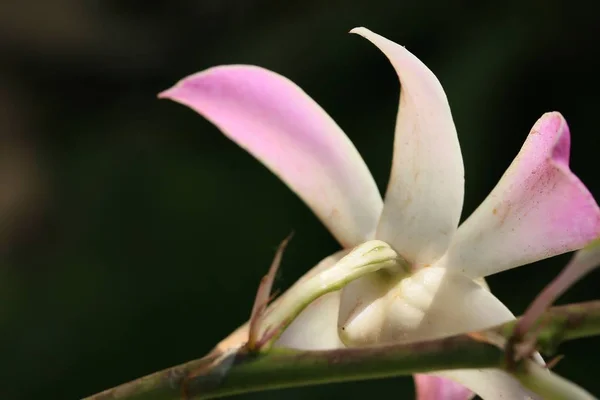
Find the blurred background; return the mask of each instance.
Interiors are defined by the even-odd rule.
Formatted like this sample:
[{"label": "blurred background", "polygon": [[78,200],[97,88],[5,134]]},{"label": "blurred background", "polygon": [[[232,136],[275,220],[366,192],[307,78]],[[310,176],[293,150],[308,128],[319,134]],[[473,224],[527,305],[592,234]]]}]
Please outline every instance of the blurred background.
[{"label": "blurred background", "polygon": [[[600,104],[598,3],[581,1],[517,0],[503,2],[388,0],[351,1],[201,0],[3,0],[0,5],[0,399],[77,399],[135,378],[201,356],[248,317],[257,284],[268,267],[278,243],[292,230],[296,233],[286,253],[277,286],[283,290],[315,263],[339,247],[309,210],[276,177],[192,111],[171,102],[157,100],[156,94],[186,75],[221,63],[259,64],[293,79],[321,104],[349,135],[367,162],[382,190],[387,182],[399,88],[395,74],[384,57],[364,39],[346,33],[355,26],[365,26],[409,48],[437,74],[448,94],[461,142],[466,172],[465,218],[489,192],[518,151],[531,126],[544,111],[559,110],[566,116],[572,131],[572,168],[600,199],[597,114]],[[567,255],[490,277],[492,290],[518,315],[569,259]],[[279,391],[245,396],[250,399],[357,399],[374,394],[401,399],[413,397],[412,379],[405,378]],[[600,354],[600,339],[583,340],[560,347],[566,356],[555,369],[599,395],[596,354]],[[596,271],[561,299],[561,303],[598,298],[600,273]]]}]

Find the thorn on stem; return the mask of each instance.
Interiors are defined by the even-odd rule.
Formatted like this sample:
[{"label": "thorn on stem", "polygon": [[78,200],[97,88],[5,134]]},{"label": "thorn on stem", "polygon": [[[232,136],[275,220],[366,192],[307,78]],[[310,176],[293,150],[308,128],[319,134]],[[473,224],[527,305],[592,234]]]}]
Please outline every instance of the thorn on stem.
[{"label": "thorn on stem", "polygon": [[[600,238],[598,238],[577,252],[563,269],[538,295],[526,310],[522,318],[518,321],[513,333],[507,343],[507,366],[513,366],[517,362],[521,360],[523,356],[527,356],[531,355],[537,346],[537,339],[542,326],[538,326],[536,330],[532,332],[531,330],[538,322],[542,314],[567,290],[575,283],[600,264]],[[525,344],[528,344],[531,348],[527,351]],[[521,345],[524,340],[528,341]],[[517,347],[521,348],[519,353]]]},{"label": "thorn on stem", "polygon": [[271,293],[274,280],[281,262],[283,254],[287,245],[293,236],[293,231],[280,243],[270,267],[266,275],[261,280],[258,288],[253,306],[249,323],[249,335],[246,347],[250,350],[254,350],[258,349],[263,341],[259,339],[261,321],[264,314],[269,303],[274,297]]},{"label": "thorn on stem", "polygon": [[[543,320],[522,318],[517,323],[512,334],[509,338],[506,345],[506,363],[509,370],[514,370],[519,362],[523,360],[532,358],[538,347],[538,338],[541,332],[547,325],[549,321],[547,320]],[[539,317],[537,314],[535,317]]]},{"label": "thorn on stem", "polygon": [[268,343],[280,332],[283,327],[287,325],[286,321],[283,322],[274,327],[269,327],[265,332],[261,338],[257,340],[256,345],[254,349],[259,349],[266,345]]},{"label": "thorn on stem", "polygon": [[553,358],[547,363],[546,364],[546,368],[549,369],[549,370],[554,368],[564,357],[564,355],[558,355]]}]

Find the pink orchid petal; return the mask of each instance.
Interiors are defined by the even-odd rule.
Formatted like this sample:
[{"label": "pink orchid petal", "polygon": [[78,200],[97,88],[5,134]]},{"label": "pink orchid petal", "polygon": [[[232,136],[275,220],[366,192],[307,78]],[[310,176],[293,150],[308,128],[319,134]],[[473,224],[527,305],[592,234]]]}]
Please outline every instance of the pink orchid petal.
[{"label": "pink orchid petal", "polygon": [[373,235],[382,206],[382,200],[372,177],[364,162],[350,140],[329,116],[304,92],[291,81],[273,72],[254,66],[233,65],[212,68],[185,78],[169,89],[161,93],[159,97],[172,99],[193,109],[215,124],[224,134],[258,159],[295,191],[322,221],[343,246],[350,247],[359,244]]},{"label": "pink orchid petal", "polygon": [[395,132],[393,165],[382,216],[377,229],[376,237],[389,243],[405,258],[418,266],[429,264],[436,260],[445,252],[458,224],[462,207],[464,188],[464,172],[460,148],[448,101],[440,82],[426,66],[405,48],[364,28],[356,28],[351,31],[368,39],[385,54],[396,71],[401,84],[400,102]]},{"label": "pink orchid petal", "polygon": [[436,376],[422,374],[414,375],[416,394],[416,400],[469,400],[474,397],[473,392],[461,385],[451,380]]},{"label": "pink orchid petal", "polygon": [[483,399],[488,400],[543,400],[521,385],[517,380],[507,373],[498,369],[469,369],[462,370],[458,369],[434,373],[438,376],[452,380],[463,385],[467,386]]},{"label": "pink orchid petal", "polygon": [[569,169],[570,133],[566,122],[559,112],[544,114],[535,124],[521,150],[500,181],[476,211],[461,225],[456,234],[445,260],[447,267],[458,270],[472,277],[481,277],[563,253],[581,248],[600,235],[600,209],[586,187]]}]

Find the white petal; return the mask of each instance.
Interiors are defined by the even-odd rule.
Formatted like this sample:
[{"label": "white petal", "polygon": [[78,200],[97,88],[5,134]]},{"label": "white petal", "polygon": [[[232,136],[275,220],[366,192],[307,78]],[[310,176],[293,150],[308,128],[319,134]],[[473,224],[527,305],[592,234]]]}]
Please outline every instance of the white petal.
[{"label": "white petal", "polygon": [[[275,344],[276,347],[283,347],[306,350],[321,350],[339,348],[344,346],[338,335],[338,327],[337,323],[340,304],[340,290],[324,295],[312,303],[304,310],[298,316],[288,327],[279,338]],[[303,280],[335,265],[348,251],[344,250],[336,253],[324,259],[300,279],[294,286]]]},{"label": "white petal", "polygon": [[338,318],[338,332],[343,342],[350,346],[359,347],[381,342],[381,328],[387,319],[387,306],[386,295],[390,288],[391,283],[385,272],[376,272],[351,282],[341,290],[341,303]]},{"label": "white petal", "polygon": [[291,81],[273,72],[254,66],[232,65],[212,68],[185,78],[158,96],[179,102],[198,112],[217,126],[224,134],[258,159],[300,196],[344,247],[351,247],[373,237],[382,206],[382,200],[371,174],[353,144],[339,127],[316,102]]},{"label": "white petal", "polygon": [[277,347],[283,347],[306,350],[324,350],[345,347],[338,336],[337,323],[340,300],[340,292],[338,291],[324,295],[309,305],[292,323],[284,332],[274,345]]},{"label": "white petal", "polygon": [[[442,268],[433,267],[420,270],[411,277],[404,280],[387,296],[393,298],[389,313],[390,317],[386,322],[389,331],[382,336],[387,340],[413,341],[432,339],[472,331],[479,331],[514,319],[513,314],[492,294],[482,286],[463,275],[450,272]],[[530,393],[511,377],[502,371],[490,369],[488,370],[470,370],[446,371],[438,376],[451,378],[476,393],[484,399],[528,399]]]},{"label": "white petal", "polygon": [[401,83],[400,102],[395,132],[393,165],[390,180],[385,198],[383,213],[377,231],[376,237],[391,244],[404,258],[418,266],[430,264],[444,253],[458,224],[463,202],[464,186],[464,174],[462,158],[456,131],[447,99],[439,80],[421,61],[403,47],[364,28],[357,28],[350,31],[365,37],[374,44],[387,56],[397,73]]},{"label": "white petal", "polygon": [[419,270],[411,276],[402,280],[386,295],[389,300],[388,317],[383,328],[382,338],[387,341],[408,342],[434,339],[466,332],[477,331],[513,320],[514,316],[502,302],[486,289],[466,276],[438,267],[430,267]]},{"label": "white petal", "polygon": [[[409,343],[426,340],[431,340],[462,333],[482,330],[514,319],[513,314],[496,297],[483,287],[466,276],[438,267],[430,267],[419,270],[410,277],[402,279],[382,298],[378,298],[368,306],[359,309],[347,319],[344,332],[344,342],[347,346],[383,343]],[[497,393],[504,395],[509,399],[526,399],[529,394],[516,380],[505,379],[503,372],[494,370],[482,372],[477,370],[454,372],[452,377],[482,397],[494,399]],[[371,339],[371,343],[365,342],[365,338]]]}]

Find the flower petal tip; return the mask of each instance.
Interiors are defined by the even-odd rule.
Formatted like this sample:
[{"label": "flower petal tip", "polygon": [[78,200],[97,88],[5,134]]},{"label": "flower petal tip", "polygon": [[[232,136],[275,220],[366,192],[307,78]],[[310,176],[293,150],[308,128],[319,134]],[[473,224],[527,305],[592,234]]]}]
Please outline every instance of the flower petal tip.
[{"label": "flower petal tip", "polygon": [[172,87],[172,88],[167,89],[157,94],[157,98],[161,100],[165,99],[169,100],[172,99],[172,93],[175,88],[176,87]]},{"label": "flower petal tip", "polygon": [[416,392],[416,400],[468,400],[474,397],[474,395],[470,390],[459,384],[451,380],[437,376],[421,374],[414,375],[414,377]]},{"label": "flower petal tip", "polygon": [[[410,262],[417,266],[429,264],[438,259],[446,250],[459,221],[464,193],[464,171],[460,147],[448,100],[439,79],[425,64],[403,46],[360,26],[350,31],[367,39],[385,55],[393,67],[400,81],[400,99],[395,132],[393,163],[385,199],[385,204],[377,230],[377,237],[389,243]],[[404,229],[398,230],[399,225]]]},{"label": "flower petal tip", "polygon": [[477,210],[460,228],[449,252],[449,263],[458,265],[470,276],[484,276],[560,254],[580,249],[600,235],[600,209],[596,201],[584,184],[569,168],[570,148],[570,131],[565,119],[559,112],[550,112],[541,116],[533,126],[521,150],[496,187]]},{"label": "flower petal tip", "polygon": [[[554,142],[551,148],[548,156],[550,163],[563,172],[566,178],[572,181],[575,190],[578,194],[572,204],[573,207],[578,207],[582,210],[587,210],[587,233],[585,242],[593,240],[600,235],[600,208],[593,196],[582,181],[571,171],[569,166],[570,158],[570,143],[571,145],[570,131],[566,120],[562,114],[558,112],[548,112],[541,117],[536,124],[538,132],[554,138]],[[579,246],[583,247],[584,243]]]},{"label": "flower petal tip", "polygon": [[164,99],[171,100],[177,102],[183,102],[188,96],[188,87],[187,89],[188,82],[192,81],[196,76],[202,73],[197,73],[188,76],[180,80],[169,88],[162,91],[157,94],[157,99]]},{"label": "flower petal tip", "polygon": [[175,87],[171,87],[171,88],[165,90],[158,93],[157,96],[158,99],[168,99],[171,97],[171,93],[174,88],[175,90]]},{"label": "flower petal tip", "polygon": [[167,98],[194,110],[216,126],[225,135],[251,154],[278,176],[301,197],[344,246],[352,246],[365,240],[375,229],[382,205],[381,197],[367,167],[352,143],[340,128],[322,108],[299,87],[287,78],[261,67],[249,65],[236,64],[218,66],[187,76],[168,89],[158,94],[159,98]]},{"label": "flower petal tip", "polygon": [[560,112],[553,111],[555,112],[548,112],[542,115],[531,130],[531,134],[535,134],[547,137],[548,139],[553,141],[552,145],[549,149],[549,158],[556,163],[568,166],[570,159],[570,131],[566,120]]},{"label": "flower petal tip", "polygon": [[364,27],[355,27],[349,31],[349,33],[358,35],[363,36],[371,31]]}]

